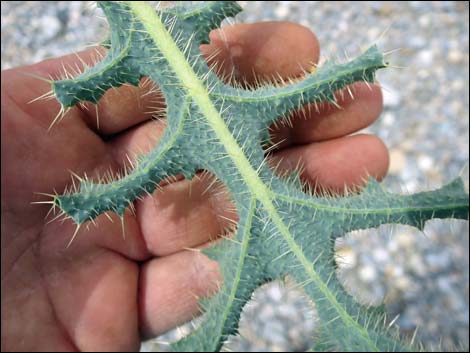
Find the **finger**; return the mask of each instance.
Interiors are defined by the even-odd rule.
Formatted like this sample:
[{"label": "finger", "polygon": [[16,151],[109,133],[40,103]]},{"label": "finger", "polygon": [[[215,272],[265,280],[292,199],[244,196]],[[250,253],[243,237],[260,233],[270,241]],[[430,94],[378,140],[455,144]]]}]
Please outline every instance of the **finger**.
[{"label": "finger", "polygon": [[220,287],[221,281],[218,262],[209,259],[201,253],[194,251],[182,251],[169,256],[151,260],[143,265],[139,280],[139,313],[141,333],[146,338],[155,337],[178,325],[191,319],[200,313],[198,302],[198,297],[206,297],[214,293]]},{"label": "finger", "polygon": [[[87,254],[98,249],[107,249],[119,254],[126,258],[136,261],[143,261],[147,259],[151,256],[141,235],[139,225],[135,217],[130,210],[126,210],[122,217],[111,211],[101,214],[91,221],[78,225],[69,219],[62,221],[65,217],[59,216],[59,212],[51,212],[43,229],[43,243],[47,245],[47,253],[58,254],[76,259],[82,258]],[[56,221],[52,221],[55,217]]]},{"label": "finger", "polygon": [[107,52],[103,47],[95,46],[79,52],[69,54],[59,57],[47,59],[35,64],[26,67],[34,67],[35,72],[45,75],[43,77],[53,80],[57,80],[69,78],[77,75],[83,71],[86,66],[94,66],[103,59]]},{"label": "finger", "polygon": [[[284,77],[298,76],[318,61],[319,53],[319,46],[316,37],[306,28],[296,24],[288,23],[267,22],[247,25],[241,24],[211,32],[212,45],[200,47],[204,57],[209,57],[215,52],[221,50],[220,54],[213,57],[210,63],[222,62],[223,71],[231,71],[234,67],[247,81],[254,80],[255,76],[270,78],[279,73]],[[146,80],[137,88],[127,85],[115,90],[108,91],[99,102],[97,108],[88,108],[89,124],[95,126],[95,121],[100,120],[100,131],[104,133],[116,133],[148,119],[154,115],[160,114],[164,107],[164,100],[159,90],[150,81]],[[291,40],[296,37],[296,41]]]},{"label": "finger", "polygon": [[[312,64],[317,62],[319,57],[319,46],[318,41],[313,33],[305,27],[290,22],[265,22],[253,24],[239,24],[210,32],[211,44],[207,45],[201,45],[201,51],[205,57],[211,57],[209,63],[220,62],[223,70],[230,72],[234,68],[247,79],[254,72],[259,75],[270,77],[277,73],[285,77],[295,76],[300,74]],[[132,139],[128,135],[122,139],[135,141],[132,146],[128,143],[117,142],[112,144],[111,148],[115,148],[120,145],[126,145],[128,149],[137,146],[145,151],[150,151],[148,143],[149,139],[148,134],[142,133],[140,139],[131,131]],[[156,127],[157,140],[164,129]],[[125,153],[132,154],[132,150],[127,150],[119,159],[125,158]],[[215,52],[219,53],[214,56]]]},{"label": "finger", "polygon": [[[116,133],[136,125],[144,121],[149,120],[152,116],[161,114],[164,108],[164,100],[161,93],[153,82],[147,78],[143,78],[137,87],[129,84],[125,84],[116,88],[110,89],[102,96],[97,104],[93,104],[89,102],[85,102],[79,106],[85,114],[87,124],[94,130],[106,135]],[[51,61],[46,63],[47,67],[57,76],[64,67],[66,71],[74,70],[69,75],[76,76],[76,72],[83,72],[85,65],[94,66],[107,54],[105,48],[95,47],[82,52],[69,55]]]},{"label": "finger", "polygon": [[124,166],[129,164],[129,158],[134,162],[136,155],[146,155],[152,151],[157,145],[163,134],[167,124],[165,119],[152,119],[152,120],[144,122],[138,126],[123,133],[108,141],[107,143],[109,151],[118,165],[120,169],[124,169]]},{"label": "finger", "polygon": [[344,187],[353,188],[362,186],[369,175],[381,181],[388,171],[389,159],[388,150],[381,140],[371,135],[355,135],[333,140],[303,146],[288,148],[273,154],[272,165],[278,165],[277,169],[280,173],[293,170],[300,166],[302,167],[301,177],[310,184],[337,193],[344,192]]},{"label": "finger", "polygon": [[[216,51],[221,50],[220,54],[212,58],[210,63],[221,62],[224,70],[231,71],[233,66],[245,79],[252,80],[257,76],[270,78],[278,73],[284,77],[298,76],[318,61],[319,47],[316,37],[306,28],[296,24],[284,22],[268,22],[248,25],[243,24],[226,27],[222,30],[211,32],[211,46],[201,45],[201,50],[204,56],[209,57]],[[100,132],[108,134],[119,132],[151,118],[152,115],[160,114],[164,107],[164,100],[159,90],[150,81],[144,80],[138,88],[127,85],[117,89],[108,91],[98,103],[97,108],[88,107],[89,125],[96,126],[95,121],[100,120]],[[71,64],[76,65],[76,58],[70,56]],[[296,38],[295,42],[291,38]]]},{"label": "finger", "polygon": [[[146,196],[143,200],[136,203],[137,217],[142,236],[146,244],[148,251],[157,256],[164,256],[184,249],[198,246],[229,232],[237,221],[237,214],[227,189],[209,173],[197,173],[193,180],[188,180],[181,176],[170,178],[160,183],[160,188],[153,192],[152,197]],[[124,164],[127,155],[135,151],[146,153],[155,147],[166,125],[163,121],[153,121],[145,123],[111,142],[115,160]]]},{"label": "finger", "polygon": [[[294,76],[299,74],[313,62],[318,61],[318,43],[313,34],[304,27],[288,23],[273,23],[246,25],[237,25],[223,30],[230,38],[228,49],[233,42],[233,51],[236,57],[232,61],[237,67],[237,71],[244,73],[249,77],[254,78],[254,73],[271,77],[276,71],[285,76]],[[164,107],[164,101],[159,90],[147,79],[143,79],[138,87],[126,85],[107,91],[96,105],[85,103],[78,106],[84,111],[83,117],[89,127],[105,135],[119,132],[149,119],[156,114],[160,114]],[[25,68],[25,71],[47,78],[55,80],[69,76],[73,77],[84,70],[85,65],[94,66],[105,54],[104,48],[91,48],[86,51],[44,61],[38,64]],[[205,55],[210,55],[212,50],[216,50],[220,45],[223,49],[227,48],[227,43],[217,39],[217,34],[211,34],[215,43]],[[46,88],[30,99],[36,98],[45,93],[51,88]],[[296,36],[299,40],[294,42],[290,36]],[[225,60],[222,56],[213,60]],[[241,50],[243,57],[238,57]],[[258,42],[252,38],[259,38]],[[224,64],[225,69],[230,67]],[[293,43],[298,43],[293,48]]]},{"label": "finger", "polygon": [[[51,85],[51,81],[55,81],[76,76],[82,71],[85,65],[92,66],[98,61],[97,56],[106,53],[102,48],[91,48],[84,51],[56,58],[48,59],[35,64],[15,68],[2,72],[2,79],[5,74],[10,78],[7,82],[7,87],[11,92],[15,92],[15,100],[18,105],[25,108],[27,112],[33,115],[40,109],[48,119],[56,114],[59,107],[59,104],[52,94]],[[78,115],[79,109],[71,109]],[[18,86],[23,86],[25,89],[19,91]]]},{"label": "finger", "polygon": [[[132,351],[139,347],[137,292],[139,270],[136,263],[128,260],[111,251],[99,250],[95,249],[79,258],[71,258],[62,252],[56,253],[48,253],[48,257],[42,259],[43,280],[48,292],[48,300],[53,308],[53,316],[59,322],[64,334],[70,337],[80,351],[110,351],[115,350]],[[116,320],[117,310],[120,319]]]},{"label": "finger", "polygon": [[263,22],[252,24],[239,24],[212,31],[210,35],[211,44],[201,45],[201,51],[206,58],[211,58],[208,63],[215,66],[215,70],[223,76],[233,76],[238,80],[253,83],[258,80],[266,80],[277,79],[277,74],[284,78],[291,77],[297,77],[317,63],[319,56],[319,46],[317,38],[309,29],[300,25],[288,22]]},{"label": "finger", "polygon": [[[102,167],[109,168],[113,164],[106,147],[101,138],[91,131],[82,120],[81,112],[76,108],[72,108],[58,125],[48,131],[52,120],[59,110],[59,104],[55,101],[46,101],[38,105],[26,103],[39,96],[40,90],[47,90],[48,83],[36,79],[22,73],[32,71],[30,66],[2,71],[2,139],[5,138],[4,147],[11,153],[2,154],[2,159],[6,156],[11,183],[6,193],[11,194],[12,206],[20,212],[31,212],[40,216],[36,205],[25,208],[25,201],[29,202],[44,201],[44,197],[34,193],[39,192],[50,192],[53,186],[56,193],[63,193],[66,186],[70,181],[70,170],[82,176],[85,172],[92,178]],[[29,173],[24,172],[24,165],[28,166]]]},{"label": "finger", "polygon": [[381,88],[375,84],[369,84],[362,82],[357,82],[342,90],[336,93],[337,105],[329,103],[312,104],[293,114],[290,124],[278,124],[272,127],[271,132],[273,139],[273,143],[278,144],[278,148],[281,148],[293,145],[322,141],[347,135],[360,130],[372,124],[381,114],[383,107],[383,102]]},{"label": "finger", "polygon": [[150,252],[155,255],[162,256],[174,253],[182,249],[197,247],[222,235],[226,235],[232,232],[237,222],[237,213],[226,188],[211,175],[207,173],[202,173],[197,175],[191,180],[184,179],[176,182],[167,184],[160,190],[155,191],[151,197],[147,197],[137,204],[137,215],[143,237]]},{"label": "finger", "polygon": [[[108,90],[95,105],[89,102],[83,102],[77,106],[83,111],[82,118],[90,128],[104,135],[111,134],[124,130],[161,113],[164,108],[164,100],[160,92],[148,78],[143,78],[138,87],[127,84]],[[94,47],[87,50],[57,58],[49,59],[39,63],[25,67],[15,69],[37,76],[24,76],[34,85],[42,82],[35,77],[40,77],[56,81],[61,79],[75,77],[85,70],[86,66],[94,67],[106,54],[106,50],[99,47]],[[44,94],[51,88],[48,84],[23,104]],[[56,112],[57,104],[54,100],[45,102],[40,100],[41,105],[53,104]]]},{"label": "finger", "polygon": [[154,117],[160,117],[164,115],[165,109],[165,102],[162,93],[151,80],[146,77],[142,79],[137,87],[129,84],[125,84],[117,88],[108,90],[101,98],[97,104],[86,102],[80,106],[86,115],[88,125],[94,130],[101,134],[108,135],[118,133],[137,125]]}]

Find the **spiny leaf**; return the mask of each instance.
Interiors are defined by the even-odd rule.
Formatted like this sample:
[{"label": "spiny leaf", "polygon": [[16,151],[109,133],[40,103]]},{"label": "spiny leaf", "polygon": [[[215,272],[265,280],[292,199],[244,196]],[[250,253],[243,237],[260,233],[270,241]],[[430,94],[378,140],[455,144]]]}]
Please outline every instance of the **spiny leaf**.
[{"label": "spiny leaf", "polygon": [[109,49],[103,61],[74,78],[53,82],[52,89],[63,108],[67,108],[83,101],[97,102],[107,89],[127,83],[136,85],[145,75],[159,86],[166,100],[168,125],[156,149],[144,157],[140,157],[133,171],[121,179],[108,184],[81,180],[79,190],[60,196],[54,196],[54,203],[79,225],[109,210],[121,215],[133,201],[151,193],[164,178],[180,173],[191,179],[196,170],[208,170],[217,176],[230,190],[240,218],[235,236],[206,251],[207,255],[219,262],[224,282],[216,296],[201,303],[205,310],[205,320],[195,332],[174,345],[175,350],[190,351],[218,351],[228,336],[237,332],[241,310],[258,286],[269,280],[292,275],[315,303],[321,322],[321,335],[315,348],[334,349],[345,351],[398,351],[410,349],[385,328],[382,308],[368,308],[360,305],[344,290],[336,277],[334,258],[334,239],[352,230],[375,227],[385,223],[401,223],[421,227],[427,219],[455,217],[468,220],[468,198],[461,181],[455,181],[438,190],[409,195],[400,195],[386,192],[372,179],[362,193],[344,197],[329,197],[304,193],[296,180],[288,181],[275,175],[268,165],[262,148],[269,126],[305,105],[323,102],[335,102],[335,92],[356,81],[373,82],[376,70],[387,66],[380,51],[374,46],[352,61],[345,63],[329,62],[297,82],[287,85],[274,84],[248,89],[223,83],[200,56],[199,45],[208,42],[208,34],[225,18],[239,13],[240,7],[233,1],[222,2],[210,2],[158,11],[140,2],[99,2],[110,23],[111,32],[106,44]]}]

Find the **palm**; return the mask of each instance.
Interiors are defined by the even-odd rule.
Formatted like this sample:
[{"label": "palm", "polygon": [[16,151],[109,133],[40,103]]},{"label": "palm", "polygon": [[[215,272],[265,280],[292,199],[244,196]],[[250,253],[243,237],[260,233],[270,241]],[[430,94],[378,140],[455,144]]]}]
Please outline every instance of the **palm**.
[{"label": "palm", "polygon": [[[48,133],[47,129],[60,107],[55,101],[26,104],[48,90],[50,85],[20,73],[29,72],[45,77],[59,73],[60,61],[56,59],[32,66],[2,72],[2,349],[41,350],[136,350],[142,337],[157,335],[190,318],[198,311],[196,296],[204,296],[213,291],[219,278],[217,265],[199,253],[187,249],[203,246],[221,233],[236,216],[230,208],[230,202],[206,190],[211,181],[208,176],[167,184],[164,193],[156,192],[153,197],[136,203],[136,216],[126,212],[124,219],[124,238],[120,219],[114,214],[102,215],[86,230],[81,230],[71,247],[66,247],[76,227],[70,221],[45,223],[44,219],[49,209],[46,205],[31,205],[32,201],[45,200],[38,192],[63,192],[70,181],[70,171],[93,178],[110,170],[116,172],[122,169],[126,152],[150,149],[157,141],[164,125],[149,121],[151,116],[146,106],[159,98],[154,93],[140,99],[142,88],[123,87],[116,92],[110,90],[99,103],[100,126],[98,131],[94,108],[88,111],[74,107],[61,122]],[[385,174],[388,162],[386,150],[379,140],[365,136],[340,138],[369,124],[376,119],[381,110],[380,91],[376,85],[371,91],[358,86],[356,100],[346,101],[342,111],[327,109],[309,121],[299,121],[300,129],[274,131],[276,140],[287,139],[275,156],[285,158],[280,167],[288,169],[300,158],[306,162],[305,178],[334,190],[357,183],[364,175],[364,171],[380,177]],[[298,75],[300,59],[303,69],[318,58],[318,45],[313,35],[303,28],[290,24],[265,24],[233,26],[224,37],[245,49],[245,57],[232,60],[242,74],[254,67],[260,75],[272,74],[282,67],[282,76]],[[221,37],[212,33],[212,46],[202,46],[203,53],[209,56],[215,47],[227,48],[227,43],[221,44]],[[338,166],[327,162],[334,149],[335,156],[342,155],[349,164]],[[62,59],[68,63],[80,62],[74,55]],[[222,61],[228,53],[223,51],[216,59]],[[91,62],[89,52],[81,56]],[[275,50],[276,63],[270,61]],[[259,42],[275,45],[260,46]],[[278,40],[265,40],[270,36]],[[285,45],[276,45],[285,40]],[[331,176],[334,167],[337,173]]]},{"label": "palm", "polygon": [[[44,104],[24,104],[47,90],[45,83],[30,84],[30,78],[9,70],[2,77],[4,92],[16,92],[15,96],[2,97],[2,159],[8,168],[2,169],[2,181],[9,185],[2,190],[2,214],[6,226],[2,240],[2,284],[8,290],[2,291],[2,320],[19,320],[18,314],[26,322],[42,322],[47,324],[38,326],[31,324],[24,326],[19,335],[11,335],[2,330],[2,344],[9,345],[8,341],[27,342],[29,337],[34,338],[35,350],[46,350],[52,346],[64,351],[78,347],[92,351],[93,347],[135,349],[139,341],[136,304],[138,265],[125,255],[139,257],[134,254],[119,253],[119,244],[123,249],[126,242],[110,233],[117,233],[115,223],[103,222],[98,230],[93,228],[72,247],[66,249],[67,236],[72,235],[70,222],[54,222],[44,227],[44,219],[47,208],[29,204],[32,200],[44,199],[32,194],[38,191],[63,190],[70,180],[68,169],[92,175],[102,167],[110,167],[110,161],[106,147],[102,140],[82,122],[81,112],[76,108],[54,129],[46,135],[44,131],[58,106],[55,102]],[[21,279],[22,286],[18,287],[17,280]],[[142,251],[140,258],[146,257]],[[9,340],[4,343],[4,335]]]}]

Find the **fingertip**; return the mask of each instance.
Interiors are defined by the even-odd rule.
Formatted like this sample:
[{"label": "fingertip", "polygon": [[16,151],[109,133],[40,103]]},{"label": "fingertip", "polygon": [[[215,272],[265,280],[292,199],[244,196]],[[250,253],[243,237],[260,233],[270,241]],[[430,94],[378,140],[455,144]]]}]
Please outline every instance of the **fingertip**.
[{"label": "fingertip", "polygon": [[292,126],[283,125],[273,126],[271,131],[275,142],[287,139],[280,147],[285,147],[296,144],[304,144],[329,140],[347,135],[363,129],[375,122],[379,117],[383,109],[383,99],[381,89],[379,85],[362,82],[356,82],[335,93],[337,104],[325,103],[309,106],[295,112],[291,117]]},{"label": "fingertip", "polygon": [[375,157],[372,159],[376,162],[375,171],[375,175],[371,175],[381,182],[386,176],[388,172],[390,164],[390,156],[388,148],[385,144],[383,140],[375,136],[371,135],[363,135],[369,137],[369,141],[375,154]]},{"label": "fingertip", "polygon": [[151,260],[143,265],[141,271],[139,289],[139,314],[141,333],[145,338],[155,337],[193,318],[202,312],[198,299],[213,296],[220,286],[222,281],[218,263],[200,252],[187,250],[167,256]]},{"label": "fingertip", "polygon": [[[367,115],[367,126],[374,122],[380,115],[383,109],[383,97],[382,90],[379,84],[372,84],[365,82],[359,81],[352,84],[348,87],[344,89],[336,95],[340,105],[357,104],[359,107],[359,111]],[[352,93],[352,97],[349,93],[350,90]]]},{"label": "fingertip", "polygon": [[209,37],[211,41],[209,45],[201,45],[201,52],[207,58],[217,50],[221,52],[215,56],[211,64],[218,63],[224,74],[229,74],[234,71],[237,79],[251,83],[259,79],[270,80],[279,75],[284,78],[301,76],[305,71],[310,71],[311,67],[318,62],[320,51],[318,39],[307,27],[292,22],[262,22],[253,24],[239,24],[211,31]]},{"label": "fingertip", "polygon": [[345,186],[350,189],[355,189],[363,187],[368,177],[373,177],[379,181],[383,180],[387,173],[389,165],[389,154],[387,148],[382,140],[372,135],[358,134],[352,136],[286,149],[275,154],[275,160],[279,162],[279,171],[283,172],[295,169],[298,165],[302,167],[302,178],[314,187],[342,194]]}]

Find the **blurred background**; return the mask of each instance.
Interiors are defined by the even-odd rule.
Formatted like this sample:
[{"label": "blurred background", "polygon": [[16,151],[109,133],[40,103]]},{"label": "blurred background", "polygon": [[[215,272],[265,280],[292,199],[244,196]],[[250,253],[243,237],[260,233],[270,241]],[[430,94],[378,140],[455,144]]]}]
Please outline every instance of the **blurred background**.
[{"label": "blurred background", "polygon": [[[465,179],[468,191],[469,126],[469,2],[424,2],[420,1],[398,2],[239,1],[245,11],[226,23],[280,20],[300,23],[315,32],[321,44],[322,62],[327,58],[355,57],[372,44],[378,42],[380,49],[390,53],[388,60],[395,67],[378,72],[378,80],[384,89],[384,111],[380,119],[365,131],[380,136],[392,152],[390,170],[384,184],[390,191],[411,192],[435,188],[460,175]],[[350,293],[364,303],[374,305],[385,302],[390,318],[399,315],[396,322],[404,336],[410,337],[416,332],[416,339],[429,350],[469,350],[469,222],[434,220],[428,223],[423,233],[412,227],[388,226],[347,234],[337,242],[339,276]],[[2,70],[79,50],[104,38],[108,27],[95,3],[86,1],[10,1],[1,3],[1,66]],[[314,306],[288,278],[284,283],[274,282],[261,287],[244,310],[239,337],[233,337],[224,349],[238,351],[302,351],[308,349],[315,338],[317,324]],[[166,350],[165,343],[189,333],[193,322],[144,344],[142,350]]]}]

